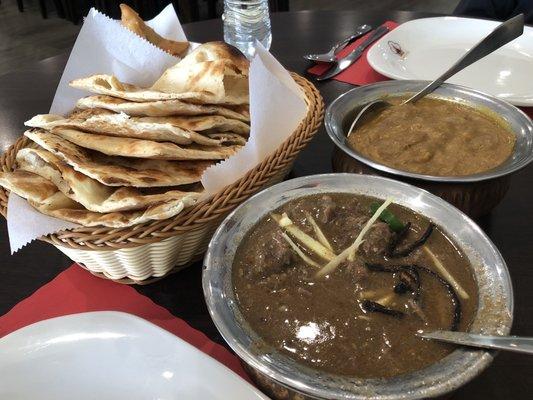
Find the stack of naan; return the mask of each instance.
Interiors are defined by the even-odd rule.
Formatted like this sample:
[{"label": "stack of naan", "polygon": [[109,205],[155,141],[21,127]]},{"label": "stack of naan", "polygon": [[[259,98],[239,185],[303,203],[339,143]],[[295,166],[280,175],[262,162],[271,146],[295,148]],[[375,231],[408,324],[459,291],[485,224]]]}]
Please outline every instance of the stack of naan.
[{"label": "stack of naan", "polygon": [[25,198],[35,208],[45,214],[87,226],[105,226],[118,228],[174,216],[197,201],[202,191],[200,180],[203,171],[211,165],[233,154],[246,143],[249,132],[248,60],[237,50],[221,42],[212,42],[200,46],[167,71],[149,89],[122,82],[110,75],[97,75],[72,81],[70,86],[92,92],[91,96],[80,99],[74,111],[66,117],[50,114],[38,115],[25,123],[31,128],[23,134],[31,140],[31,145],[20,150],[16,156],[17,168],[14,172],[0,172],[0,185]]}]

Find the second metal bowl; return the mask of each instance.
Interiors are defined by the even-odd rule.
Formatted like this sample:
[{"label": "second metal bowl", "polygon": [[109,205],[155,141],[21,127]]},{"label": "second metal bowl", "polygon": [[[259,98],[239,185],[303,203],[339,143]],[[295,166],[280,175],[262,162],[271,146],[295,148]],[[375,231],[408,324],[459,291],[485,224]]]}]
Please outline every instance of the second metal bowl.
[{"label": "second metal bowl", "polygon": [[526,166],[533,160],[533,124],[530,118],[516,107],[504,101],[478,91],[457,85],[445,84],[435,90],[430,96],[450,100],[494,113],[505,121],[516,136],[514,152],[508,160],[496,168],[478,174],[463,176],[436,176],[413,173],[390,167],[370,159],[348,146],[346,132],[355,115],[365,104],[385,96],[400,96],[416,92],[425,86],[428,82],[403,80],[405,81],[389,81],[358,87],[340,96],[327,107],[325,118],[326,130],[336,146],[333,158],[333,168],[335,172],[348,172],[380,175],[404,181],[426,189],[450,202],[470,216],[480,216],[486,214],[502,200],[509,187],[511,174]]}]

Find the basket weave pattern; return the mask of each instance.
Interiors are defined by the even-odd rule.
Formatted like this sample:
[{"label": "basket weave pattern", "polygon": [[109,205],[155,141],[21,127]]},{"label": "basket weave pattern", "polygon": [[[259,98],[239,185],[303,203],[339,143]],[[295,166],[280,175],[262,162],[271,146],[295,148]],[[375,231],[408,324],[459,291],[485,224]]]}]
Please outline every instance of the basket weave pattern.
[{"label": "basket weave pattern", "polygon": [[[124,228],[92,227],[82,227],[70,230],[61,231],[40,238],[54,245],[75,261],[81,263],[92,272],[101,273],[111,279],[119,279],[128,276],[137,281],[145,279],[150,276],[162,276],[168,272],[169,267],[159,268],[164,264],[183,265],[204,252],[211,235],[224,217],[238,205],[257,192],[281,180],[289,172],[298,153],[312,138],[321,124],[324,112],[323,100],[316,88],[304,78],[292,73],[293,77],[303,90],[307,99],[308,111],[306,116],[294,133],[272,154],[238,180],[213,197],[201,202],[172,218],[146,223]],[[12,171],[15,167],[15,158],[18,151],[31,142],[23,136],[3,154],[0,160],[3,171]],[[0,213],[6,217],[9,192],[0,187]],[[105,270],[106,267],[111,267],[104,252],[112,252],[117,254],[106,256],[120,259],[122,266]],[[139,258],[133,264],[141,264],[134,275],[127,267],[135,257]],[[165,251],[161,245],[153,247],[147,246],[158,242],[169,243]],[[172,248],[180,254],[165,255]],[[154,252],[159,255],[159,261],[153,261]],[[96,254],[88,255],[91,251],[102,253],[98,257]],[[165,258],[163,263],[161,257]]]}]

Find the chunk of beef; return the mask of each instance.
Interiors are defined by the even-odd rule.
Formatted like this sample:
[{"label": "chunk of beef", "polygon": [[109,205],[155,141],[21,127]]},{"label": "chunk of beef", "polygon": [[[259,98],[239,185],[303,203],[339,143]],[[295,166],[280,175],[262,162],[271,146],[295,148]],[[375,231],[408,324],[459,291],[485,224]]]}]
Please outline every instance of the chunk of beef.
[{"label": "chunk of beef", "polygon": [[352,244],[361,231],[363,227],[368,220],[368,217],[364,216],[358,216],[348,215],[347,217],[338,219],[334,221],[335,230],[340,232],[336,236],[336,244],[339,249],[343,250]]},{"label": "chunk of beef", "polygon": [[360,253],[366,256],[380,256],[384,254],[387,248],[388,243],[390,242],[392,233],[389,227],[385,222],[377,221],[367,233],[364,239],[365,239],[359,250]]},{"label": "chunk of beef", "polygon": [[365,279],[368,275],[368,270],[364,264],[360,259],[357,259],[353,261],[346,261],[341,265],[341,269],[348,278],[354,282],[359,282]]},{"label": "chunk of beef", "polygon": [[[377,221],[365,235],[363,244],[360,246],[359,251],[362,255],[371,256],[383,255],[386,250],[392,234],[387,224],[380,221]],[[339,228],[343,229],[343,235],[337,235],[337,245],[339,249],[344,249],[353,244],[354,241],[370,218],[366,216],[349,216],[334,223],[339,224]]]},{"label": "chunk of beef", "polygon": [[288,244],[281,235],[281,231],[275,231],[270,240],[258,245],[253,254],[251,255],[249,263],[250,273],[259,276],[267,276],[280,273],[290,266],[292,259],[292,250]]}]

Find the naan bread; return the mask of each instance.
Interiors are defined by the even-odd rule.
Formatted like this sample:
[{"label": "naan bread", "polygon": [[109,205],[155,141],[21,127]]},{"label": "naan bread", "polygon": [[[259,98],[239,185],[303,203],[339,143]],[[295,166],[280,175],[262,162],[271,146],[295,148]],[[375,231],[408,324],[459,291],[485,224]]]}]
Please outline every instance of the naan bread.
[{"label": "naan bread", "polygon": [[204,134],[226,132],[230,132],[245,136],[248,136],[250,132],[250,126],[243,122],[235,119],[231,119],[221,116],[210,115],[212,116],[201,116],[181,117],[177,116],[171,117],[146,117],[134,119],[137,122],[142,123],[165,124],[182,129],[197,132]]},{"label": "naan bread", "polygon": [[55,128],[51,132],[79,146],[95,150],[107,155],[140,158],[144,158],[166,160],[218,160],[227,158],[236,152],[241,146],[237,145],[219,146],[209,146],[193,145],[186,147],[181,147],[173,143],[159,142],[121,137],[115,137],[84,132],[66,128]]},{"label": "naan bread", "polygon": [[29,172],[23,171],[17,171],[13,173],[0,172],[0,185],[22,197],[35,202],[44,203],[57,193],[58,189],[52,182],[44,180],[39,176]]},{"label": "naan bread", "polygon": [[[184,209],[195,203],[188,204],[182,200],[174,200],[169,202],[149,207],[146,211],[129,211],[109,213],[98,213],[81,208],[70,208],[44,207],[40,204],[29,201],[29,203],[39,211],[45,214],[61,219],[76,223],[88,227],[104,226],[114,228],[122,228],[155,220],[162,220],[171,218],[177,215]],[[71,200],[64,196],[61,192],[57,192],[66,199]]]},{"label": "naan bread", "polygon": [[134,10],[125,4],[120,4],[121,16],[121,22],[123,26],[140,36],[161,49],[175,56],[181,56],[186,52],[189,47],[189,42],[180,42],[167,39],[162,37],[146,24]]},{"label": "naan bread", "polygon": [[142,88],[138,86],[121,82],[114,76],[101,74],[74,80],[69,84],[73,87],[94,93],[113,96],[132,101],[152,101],[178,99],[201,104],[249,104],[248,73],[248,61],[240,51],[222,42],[211,42],[200,46],[175,65],[164,72],[151,88]]},{"label": "naan bread", "polygon": [[182,115],[184,116],[193,115],[220,115],[225,117],[247,122],[250,121],[249,109],[248,105],[234,106],[230,108],[216,105],[202,105],[183,102],[179,100],[174,100],[143,102],[132,102],[122,99],[110,96],[97,95],[82,98],[78,100],[77,107],[81,109],[101,108],[113,111],[118,113],[122,112],[132,116],[147,116],[152,117]]},{"label": "naan bread", "polygon": [[[235,74],[233,70],[228,68],[224,60],[196,64],[189,67],[187,71],[175,70],[161,77],[153,88],[147,89],[128,83],[120,82],[115,76],[100,74],[74,80],[70,82],[70,86],[97,94],[113,96],[130,101],[142,102],[149,101],[181,100],[199,104],[214,104],[237,105],[249,103],[248,86],[248,78]],[[192,86],[190,82],[198,82],[197,86]]]},{"label": "naan bread", "polygon": [[87,227],[104,226],[115,228],[121,228],[151,221],[170,218],[178,214],[185,208],[191,205],[196,201],[187,198],[175,200],[149,207],[145,210],[107,213],[98,213],[84,209],[82,205],[67,197],[48,180],[30,172],[19,170],[11,172],[0,172],[0,185],[7,189],[28,200],[29,204],[42,213],[47,215],[79,224]]},{"label": "naan bread", "polygon": [[[87,132],[100,133],[112,136],[125,137],[167,142],[185,145],[193,143],[211,146],[217,146],[227,143],[242,143],[241,138],[237,134],[247,134],[248,126],[241,121],[231,120],[218,116],[191,117],[192,121],[182,117],[140,117],[130,117],[123,113],[118,114],[102,109],[89,109],[74,112],[67,118],[51,114],[40,114],[25,123],[26,126],[50,130],[58,127],[75,128]],[[201,134],[188,128],[181,127],[181,125],[207,129],[197,129],[202,131],[217,132],[227,132],[235,128],[235,134],[229,133],[221,138],[211,138],[208,132]]]},{"label": "naan bread", "polygon": [[[208,42],[197,48],[174,66],[165,71],[161,77],[155,82],[151,89],[167,93],[184,92],[193,92],[208,93],[212,96],[211,100],[206,100],[205,102],[227,104],[249,104],[249,94],[248,81],[249,63],[245,56],[236,48],[223,42]],[[194,98],[189,100],[196,102]],[[204,102],[202,98],[197,100]]]},{"label": "naan bread", "polygon": [[119,157],[112,157],[80,147],[58,136],[40,129],[30,129],[23,134],[43,148],[58,156],[61,160],[72,166],[76,170],[106,185],[112,186],[156,187],[181,185],[199,182],[204,170],[214,163],[205,161],[198,161],[194,162],[135,159]]},{"label": "naan bread", "polygon": [[199,46],[179,62],[180,66],[194,65],[203,62],[222,60],[227,61],[235,71],[242,75],[248,76],[250,63],[240,50],[222,41],[214,41],[212,42],[207,42]]},{"label": "naan bread", "polygon": [[120,82],[115,76],[103,74],[99,74],[84,78],[76,79],[70,82],[70,86],[79,89],[89,91],[93,93],[113,96],[131,101],[152,101],[178,99],[186,100],[201,94],[197,93],[164,93],[159,91],[143,88],[132,84]]},{"label": "naan bread", "polygon": [[228,132],[226,133],[211,133],[207,134],[208,137],[214,140],[216,140],[223,144],[231,144],[243,146],[246,144],[247,140],[243,137],[240,135],[234,133],[230,133]]},{"label": "naan bread", "polygon": [[165,188],[141,192],[137,188],[125,187],[115,188],[107,186],[75,170],[55,155],[43,149],[23,148],[17,153],[16,158],[18,168],[38,175],[50,181],[64,194],[71,199],[81,204],[88,210],[98,212],[111,212],[144,209],[152,205],[174,200],[182,200],[188,204],[199,197],[201,188],[199,185],[195,190],[187,191]]}]

